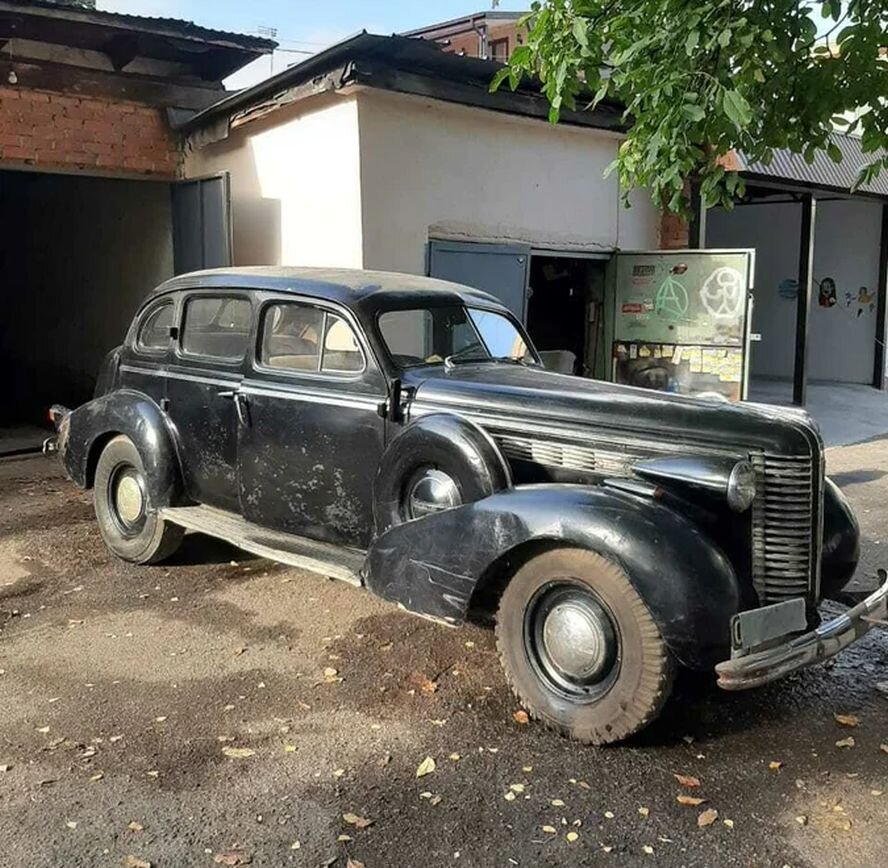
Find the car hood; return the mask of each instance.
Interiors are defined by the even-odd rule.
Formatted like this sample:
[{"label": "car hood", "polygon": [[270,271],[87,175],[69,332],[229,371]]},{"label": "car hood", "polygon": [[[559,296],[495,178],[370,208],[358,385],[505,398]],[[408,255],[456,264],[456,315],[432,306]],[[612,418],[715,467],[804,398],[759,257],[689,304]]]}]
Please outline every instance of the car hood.
[{"label": "car hood", "polygon": [[611,431],[615,437],[634,436],[704,445],[737,446],[788,455],[821,453],[822,445],[816,424],[805,411],[744,402],[735,404],[719,400],[690,397],[585,379],[532,367],[501,363],[459,364],[449,370],[437,367],[405,372],[402,385],[413,390],[410,413],[448,410],[462,413],[492,426],[510,422],[577,432],[593,427],[598,435]]}]

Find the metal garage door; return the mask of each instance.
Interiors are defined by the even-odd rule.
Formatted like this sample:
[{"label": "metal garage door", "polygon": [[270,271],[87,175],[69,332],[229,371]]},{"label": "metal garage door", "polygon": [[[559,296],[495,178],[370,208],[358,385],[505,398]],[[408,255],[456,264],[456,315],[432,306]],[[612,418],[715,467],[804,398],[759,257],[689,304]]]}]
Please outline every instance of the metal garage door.
[{"label": "metal garage door", "polygon": [[229,177],[227,172],[217,176],[180,182],[172,186],[174,252],[174,269],[176,274],[207,268],[228,266],[232,264]]},{"label": "metal garage door", "polygon": [[475,243],[431,241],[429,245],[429,275],[435,277],[463,284],[489,292],[496,297],[514,313],[523,323],[526,319],[527,288],[529,271],[530,247],[521,245],[498,245]]}]

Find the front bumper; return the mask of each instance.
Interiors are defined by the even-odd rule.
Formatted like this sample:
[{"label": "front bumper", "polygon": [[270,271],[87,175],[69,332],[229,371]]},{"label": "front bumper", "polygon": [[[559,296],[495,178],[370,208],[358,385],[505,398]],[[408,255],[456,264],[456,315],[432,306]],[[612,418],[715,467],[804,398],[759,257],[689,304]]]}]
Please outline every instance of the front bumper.
[{"label": "front bumper", "polygon": [[888,621],[888,580],[879,589],[838,617],[781,645],[757,652],[747,653],[716,665],[719,686],[727,690],[741,690],[757,687],[776,680],[794,671],[830,658],[863,636],[878,623]]}]

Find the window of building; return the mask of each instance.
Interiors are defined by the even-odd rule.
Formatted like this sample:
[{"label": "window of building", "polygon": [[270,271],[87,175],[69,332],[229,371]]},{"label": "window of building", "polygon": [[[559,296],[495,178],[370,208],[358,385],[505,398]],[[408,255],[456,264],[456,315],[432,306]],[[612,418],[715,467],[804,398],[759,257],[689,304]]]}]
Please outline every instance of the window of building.
[{"label": "window of building", "polygon": [[509,38],[490,40],[488,47],[488,58],[502,63],[507,62],[509,57]]},{"label": "window of building", "polygon": [[247,299],[238,297],[218,297],[196,296],[188,299],[186,303],[181,346],[185,353],[227,360],[235,360],[243,357],[248,343],[251,319],[251,304]]},{"label": "window of building", "polygon": [[137,346],[141,349],[153,351],[158,351],[167,349],[170,337],[170,332],[173,322],[174,305],[172,301],[168,301],[152,309],[143,320],[139,329],[137,340]]}]

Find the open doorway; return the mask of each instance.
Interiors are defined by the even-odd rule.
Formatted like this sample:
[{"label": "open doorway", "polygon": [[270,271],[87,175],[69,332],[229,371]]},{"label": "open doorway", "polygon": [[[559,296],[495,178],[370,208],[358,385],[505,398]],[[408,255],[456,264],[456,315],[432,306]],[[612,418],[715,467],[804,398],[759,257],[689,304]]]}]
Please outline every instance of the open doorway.
[{"label": "open doorway", "polygon": [[547,367],[565,373],[588,377],[602,376],[604,372],[602,352],[604,348],[603,313],[606,262],[602,260],[538,254],[531,255],[526,323],[531,339],[542,354]]},{"label": "open doorway", "polygon": [[111,179],[32,172],[0,171],[0,282],[2,302],[0,321],[0,364],[8,376],[5,397],[0,404],[0,454],[27,450],[41,444],[48,406],[56,402],[75,406],[90,398],[104,354],[121,342],[135,309],[151,288],[173,274],[172,206],[169,183]]}]

